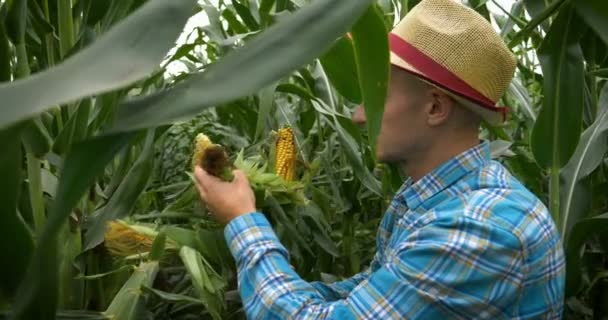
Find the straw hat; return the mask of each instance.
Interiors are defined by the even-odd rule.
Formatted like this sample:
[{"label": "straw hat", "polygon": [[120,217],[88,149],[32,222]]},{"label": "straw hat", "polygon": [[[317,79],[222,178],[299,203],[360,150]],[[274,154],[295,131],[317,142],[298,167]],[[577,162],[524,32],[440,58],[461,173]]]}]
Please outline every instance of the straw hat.
[{"label": "straw hat", "polygon": [[453,0],[423,0],[410,11],[406,16],[389,34],[392,64],[417,75],[426,81],[443,90],[463,105],[479,114],[490,124],[497,124],[505,120],[507,109],[496,105],[507,89],[512,79],[516,65],[516,57],[507,47],[502,39],[494,30],[490,23],[475,11]]}]

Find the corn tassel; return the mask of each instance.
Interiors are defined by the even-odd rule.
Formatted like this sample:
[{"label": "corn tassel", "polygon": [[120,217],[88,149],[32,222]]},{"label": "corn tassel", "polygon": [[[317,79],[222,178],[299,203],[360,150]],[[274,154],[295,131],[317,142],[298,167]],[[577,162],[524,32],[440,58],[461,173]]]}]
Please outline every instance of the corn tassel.
[{"label": "corn tassel", "polygon": [[295,172],[296,150],[293,131],[290,127],[279,129],[276,142],[276,149],[275,170],[277,175],[282,177],[286,181],[293,181],[295,176]]}]

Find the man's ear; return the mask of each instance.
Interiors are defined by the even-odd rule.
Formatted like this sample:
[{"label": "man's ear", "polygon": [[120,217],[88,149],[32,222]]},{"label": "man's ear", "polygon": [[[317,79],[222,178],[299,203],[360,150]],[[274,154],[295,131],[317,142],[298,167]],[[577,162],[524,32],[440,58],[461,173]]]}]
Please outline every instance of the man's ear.
[{"label": "man's ear", "polygon": [[430,97],[431,99],[426,110],[427,122],[428,126],[438,126],[446,123],[450,116],[453,111],[455,104],[454,100],[448,95],[444,92],[437,88],[430,88]]}]

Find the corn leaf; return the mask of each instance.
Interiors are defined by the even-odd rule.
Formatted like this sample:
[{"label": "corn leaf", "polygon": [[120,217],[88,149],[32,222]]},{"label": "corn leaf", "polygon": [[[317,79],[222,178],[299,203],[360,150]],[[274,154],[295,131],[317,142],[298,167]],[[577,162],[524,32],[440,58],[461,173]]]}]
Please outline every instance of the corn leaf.
[{"label": "corn leaf", "polygon": [[239,0],[232,0],[232,3],[237,14],[241,17],[242,21],[246,24],[249,29],[249,30],[254,31],[259,29],[260,27],[258,22],[252,14],[251,9],[246,6],[240,3]]},{"label": "corn leaf", "polygon": [[165,91],[125,102],[118,111],[116,124],[113,130],[124,131],[170,123],[176,120],[185,119],[197,114],[207,107],[219,105],[253,93],[288,74],[292,71],[325,52],[338,37],[345,34],[369,5],[370,0],[352,1],[319,0],[307,5],[290,16],[281,20],[249,42],[243,47],[229,54],[203,72],[192,76],[188,79]]},{"label": "corn leaf", "polygon": [[569,234],[575,223],[587,214],[586,210],[581,210],[581,207],[577,206],[577,194],[581,194],[581,185],[581,181],[588,176],[604,161],[604,157],[608,149],[608,85],[605,84],[601,94],[598,108],[601,112],[593,124],[584,131],[579,144],[572,158],[563,169],[561,175],[562,186],[561,203],[561,222],[560,229],[563,240],[569,241]]},{"label": "corn leaf", "polygon": [[603,41],[608,46],[608,1],[602,0],[580,0],[578,1],[572,1],[572,3],[577,12],[580,16],[596,33]]},{"label": "corn leaf", "polygon": [[[11,81],[11,63],[12,55],[8,36],[6,31],[5,24],[0,22],[0,82]],[[7,6],[4,2],[0,6],[0,16],[4,16],[6,14]]]},{"label": "corn leaf", "polygon": [[[86,311],[76,310],[71,311],[60,311],[56,313],[55,320],[113,320],[113,319],[99,312]],[[6,311],[0,311],[0,319],[9,319],[10,313]]]},{"label": "corn leaf", "polygon": [[374,4],[365,13],[353,28],[352,35],[354,44],[357,67],[366,118],[366,124],[368,131],[369,142],[372,147],[372,150],[376,150],[376,145],[377,137],[380,131],[389,77],[389,54],[388,31],[385,26],[382,13]]},{"label": "corn leaf", "polygon": [[143,288],[144,290],[149,292],[166,301],[173,302],[183,302],[199,304],[204,304],[201,300],[184,295],[166,292],[149,287],[145,286]]},{"label": "corn leaf", "polygon": [[156,261],[160,260],[163,255],[165,251],[166,239],[166,233],[162,231],[158,233],[158,234],[155,238],[150,251],[149,255],[149,259],[155,261]]},{"label": "corn leaf", "polygon": [[0,128],[32,116],[56,105],[61,105],[81,98],[124,87],[149,75],[158,66],[164,55],[168,52],[190,16],[196,2],[195,0],[156,1],[147,2],[137,11],[101,36],[91,45],[55,67],[18,81],[0,85],[0,99],[3,103],[0,113]]},{"label": "corn leaf", "polygon": [[197,240],[195,232],[191,230],[177,227],[169,225],[171,226],[166,226],[163,230],[166,234],[168,238],[176,242],[180,246],[186,246],[190,247],[197,248]]},{"label": "corn leaf", "polygon": [[152,286],[159,268],[159,261],[152,261],[150,262],[145,262],[139,265],[126,283],[122,287],[116,295],[109,306],[104,313],[106,315],[113,319],[145,319],[146,310],[146,297],[143,291],[143,286]]},{"label": "corn leaf", "polygon": [[53,146],[53,151],[58,154],[63,154],[67,153],[72,145],[86,138],[87,128],[92,107],[90,99],[85,99],[80,103],[76,112],[71,116],[61,132],[55,140]]},{"label": "corn leaf", "polygon": [[4,181],[0,184],[0,247],[3,257],[0,261],[0,270],[3,274],[0,278],[0,292],[3,296],[11,298],[18,287],[33,251],[33,239],[26,225],[19,215],[17,209],[22,173],[21,163],[23,158],[19,136],[23,126],[15,126],[0,131],[0,139],[3,143],[2,152],[0,152],[0,175]]},{"label": "corn leaf", "polygon": [[23,136],[22,134],[23,143],[26,148],[26,150],[34,155],[38,158],[43,158],[51,149],[52,138],[45,127],[42,123],[40,118],[38,116],[37,118],[29,120],[27,125],[24,129]]},{"label": "corn leaf", "polygon": [[578,221],[572,229],[570,238],[566,248],[566,264],[567,268],[566,279],[566,298],[575,295],[581,287],[582,273],[581,275],[582,261],[581,262],[582,255],[581,248],[587,239],[588,239],[595,234],[604,233],[608,228],[608,213],[604,213],[604,214],[594,217]]},{"label": "corn leaf", "polygon": [[257,117],[255,136],[256,140],[264,136],[267,122],[269,118],[271,110],[274,105],[274,96],[276,92],[276,84],[273,84],[261,90],[260,95],[260,100],[258,114],[258,119]]},{"label": "corn leaf", "polygon": [[559,14],[539,49],[538,53],[544,76],[544,86],[545,94],[544,103],[532,132],[531,145],[534,156],[539,165],[545,168],[560,168],[564,166],[573,154],[579,140],[581,131],[584,90],[584,72],[582,51],[578,42],[581,36],[580,25],[574,12],[570,9],[563,9]]},{"label": "corn leaf", "polygon": [[319,59],[326,73],[332,84],[339,93],[351,102],[358,103],[362,103],[361,91],[355,58],[355,54],[352,41],[346,37],[342,37]]},{"label": "corn leaf", "polygon": [[8,2],[8,13],[6,19],[6,27],[7,33],[12,43],[15,45],[23,43],[26,29],[27,16],[28,10],[27,0],[13,0]]},{"label": "corn leaf", "polygon": [[121,218],[129,214],[134,207],[137,199],[144,190],[151,175],[154,165],[154,138],[155,130],[150,129],[147,133],[143,148],[138,158],[105,206],[98,211],[90,218],[85,236],[84,251],[89,250],[96,246],[102,242],[107,222],[116,219]]},{"label": "corn leaf", "polygon": [[199,229],[196,233],[196,247],[203,257],[212,263],[218,265],[225,265],[233,263],[233,259],[224,237],[223,229],[213,230]]},{"label": "corn leaf", "polygon": [[[553,15],[557,12],[562,12],[561,6],[567,1],[565,0],[555,0],[541,12],[538,12],[528,24],[521,30],[516,34],[513,37],[509,43],[509,47],[512,48],[516,46],[526,39],[536,28],[543,23]],[[567,11],[569,10],[562,10]]]},{"label": "corn leaf", "polygon": [[537,118],[537,116],[532,106],[532,102],[530,100],[530,95],[525,87],[524,87],[519,79],[515,78],[511,83],[508,89],[508,93],[519,102],[525,115],[534,123]]},{"label": "corn leaf", "polygon": [[198,251],[188,246],[183,246],[180,250],[179,254],[191,278],[194,287],[201,300],[214,320],[222,319],[221,315],[224,309],[223,296],[222,291],[225,285],[224,281],[204,260]]},{"label": "corn leaf", "polygon": [[37,246],[27,269],[26,276],[20,286],[14,307],[17,317],[43,319],[49,319],[55,312],[57,301],[58,264],[57,257],[57,236],[68,217],[78,201],[98,175],[119,150],[130,142],[131,134],[119,134],[121,135],[106,136],[84,142],[75,146],[66,159],[55,199],[42,233],[37,242]]},{"label": "corn leaf", "polygon": [[[333,127],[342,146],[346,156],[352,168],[355,175],[360,179],[362,184],[372,192],[377,195],[382,195],[381,184],[371,173],[365,166],[363,162],[362,152],[359,149],[358,145],[351,135],[349,135],[338,121],[337,117],[335,117],[333,122],[327,122]],[[315,105],[316,101],[313,101],[313,105]]]}]

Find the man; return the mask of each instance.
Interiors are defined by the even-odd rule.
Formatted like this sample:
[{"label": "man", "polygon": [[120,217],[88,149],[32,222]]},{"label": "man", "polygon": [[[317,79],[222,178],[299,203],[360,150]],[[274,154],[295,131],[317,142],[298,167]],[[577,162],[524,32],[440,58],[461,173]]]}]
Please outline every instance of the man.
[{"label": "man", "polygon": [[[377,237],[377,252],[369,269],[349,279],[331,284],[305,282],[290,268],[287,250],[282,246],[262,213],[256,212],[254,196],[243,173],[236,171],[233,183],[223,183],[198,168],[195,173],[201,197],[219,221],[227,223],[225,236],[238,265],[240,290],[247,315],[252,319],[505,319],[560,318],[562,314],[565,265],[562,248],[556,228],[546,207],[499,163],[491,160],[488,142],[478,140],[480,120],[495,123],[504,120],[505,110],[495,105],[511,82],[516,61],[489,23],[471,9],[450,0],[423,0],[390,32],[391,74],[386,105],[376,154],[380,161],[400,164],[409,177],[395,196],[383,218]],[[354,115],[355,123],[365,123],[364,113],[359,108]]]}]

